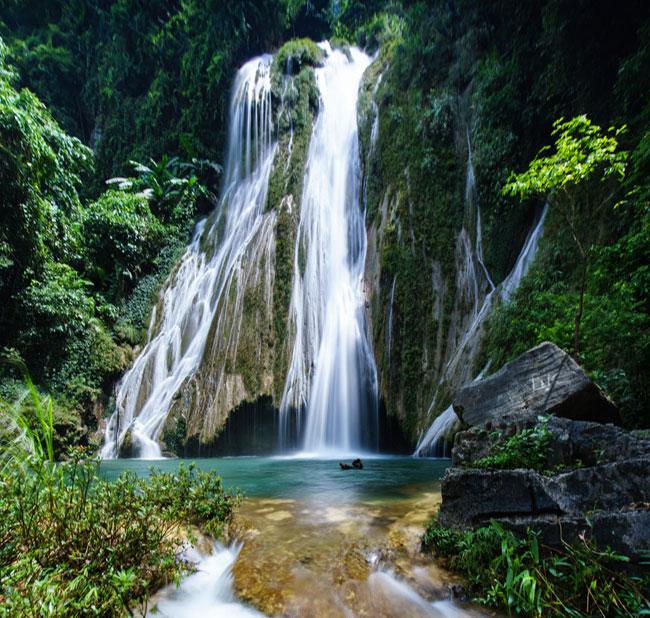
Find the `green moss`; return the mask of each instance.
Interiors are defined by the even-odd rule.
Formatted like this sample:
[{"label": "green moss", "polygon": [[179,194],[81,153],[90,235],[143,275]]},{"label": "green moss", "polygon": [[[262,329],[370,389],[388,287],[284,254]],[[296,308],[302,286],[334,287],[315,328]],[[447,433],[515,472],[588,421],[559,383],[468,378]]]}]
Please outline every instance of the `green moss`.
[{"label": "green moss", "polygon": [[350,43],[345,39],[341,37],[332,37],[329,42],[332,49],[340,51],[347,57],[349,61],[352,61],[352,56],[350,48]]},{"label": "green moss", "polygon": [[325,57],[325,53],[313,40],[306,38],[293,39],[285,43],[278,51],[274,58],[274,66],[278,67],[282,73],[289,75],[295,74],[301,71],[305,66],[312,67],[321,66]]},{"label": "green moss", "polygon": [[[456,151],[454,133],[445,125],[444,114],[428,114],[430,100],[416,89],[405,90],[400,87],[394,67],[390,67],[384,75],[376,96],[379,112],[379,138],[371,160],[366,162],[367,188],[367,217],[379,226],[382,222],[380,205],[386,200],[388,204],[387,219],[380,230],[378,248],[381,270],[381,291],[380,314],[386,313],[393,278],[397,276],[394,304],[391,362],[382,368],[384,382],[389,381],[391,386],[386,406],[389,414],[400,414],[402,427],[412,436],[416,435],[421,415],[428,409],[442,369],[434,364],[436,345],[441,329],[444,343],[454,303],[454,293],[445,294],[440,321],[435,312],[437,294],[431,285],[434,263],[438,265],[442,284],[448,290],[455,290],[455,252],[456,239],[463,223],[465,168],[464,154]],[[375,323],[375,345],[380,355],[387,339],[384,315]],[[369,135],[369,120],[363,120],[364,112],[360,110],[362,131]],[[368,95],[362,93],[362,105],[369,109]]]}]

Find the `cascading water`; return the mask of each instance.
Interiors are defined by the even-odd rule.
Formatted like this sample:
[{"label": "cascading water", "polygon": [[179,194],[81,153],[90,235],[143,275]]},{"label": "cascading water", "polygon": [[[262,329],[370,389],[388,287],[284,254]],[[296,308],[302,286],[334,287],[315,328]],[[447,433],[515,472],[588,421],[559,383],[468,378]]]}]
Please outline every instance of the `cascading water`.
[{"label": "cascading water", "polygon": [[350,49],[351,59],[340,51],[333,51],[327,43],[321,46],[328,53],[324,66],[315,71],[322,104],[311,137],[301,203],[301,212],[294,257],[294,267],[290,317],[290,325],[295,337],[289,369],[281,405],[283,432],[292,421],[301,433],[301,414],[306,414],[303,445],[308,452],[343,451],[377,448],[377,382],[375,362],[366,327],[364,311],[363,277],[367,240],[363,213],[360,206],[360,168],[357,123],[357,99],[361,78],[370,61],[369,56],[354,48]]},{"label": "cascading water", "polygon": [[[474,263],[474,257],[468,247],[467,235],[461,237],[465,242],[465,272],[469,278],[474,291],[474,306],[471,320],[448,363],[440,380],[440,384],[449,380],[457,372],[459,367],[470,367],[479,348],[481,328],[488,317],[496,300],[507,301],[519,285],[530,266],[537,250],[548,208],[548,203],[544,208],[537,222],[529,233],[523,246],[511,271],[499,285],[495,286],[483,261],[482,236],[480,206],[475,198],[475,175],[472,158],[471,143],[467,133],[468,150],[466,190],[465,196],[467,204],[476,203],[476,240],[474,254],[490,289],[480,303],[479,298],[479,284]],[[450,405],[433,422],[427,431],[420,439],[413,456],[446,455],[448,437],[458,419]],[[481,380],[488,367],[486,367],[475,377],[464,382]],[[433,409],[435,402],[435,395],[428,411]]]},{"label": "cascading water", "polygon": [[[234,84],[230,110],[230,131],[225,180],[219,205],[214,214],[198,224],[192,241],[173,276],[163,290],[158,306],[152,316],[147,343],[132,367],[118,385],[115,411],[106,428],[102,458],[116,458],[127,433],[131,434],[132,449],[142,458],[155,458],[161,455],[157,440],[165,422],[175,395],[200,366],[209,337],[218,342],[224,358],[236,354],[236,342],[246,280],[252,276],[260,276],[258,265],[247,263],[245,256],[270,254],[273,250],[273,221],[264,212],[270,172],[276,147],[273,141],[270,74],[271,56],[264,56],[247,62],[239,71]],[[215,378],[216,392],[224,385],[223,369]],[[232,320],[221,319],[223,315],[233,316]],[[273,274],[261,273],[268,279]]]}]

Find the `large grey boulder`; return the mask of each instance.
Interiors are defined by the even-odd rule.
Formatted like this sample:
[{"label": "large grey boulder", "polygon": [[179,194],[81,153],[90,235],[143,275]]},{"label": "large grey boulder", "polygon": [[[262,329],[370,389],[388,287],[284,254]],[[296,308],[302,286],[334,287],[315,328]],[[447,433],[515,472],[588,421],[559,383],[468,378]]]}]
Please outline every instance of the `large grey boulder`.
[{"label": "large grey boulder", "polygon": [[512,418],[536,417],[541,414],[551,414],[576,420],[594,421],[603,423],[621,421],[616,407],[568,354],[550,342],[545,342],[530,350],[504,366],[492,376],[461,388],[453,403],[454,410],[465,425],[472,426],[497,422],[505,416]]},{"label": "large grey boulder", "polygon": [[442,502],[439,513],[439,522],[447,527],[468,528],[487,525],[494,520],[516,533],[525,534],[528,529],[537,531],[545,545],[561,547],[563,542],[575,542],[584,532],[602,548],[609,547],[637,561],[642,558],[642,550],[650,548],[650,457],[641,457],[572,470],[550,477],[528,469],[508,470],[483,470],[453,467],[448,470],[442,482]]},{"label": "large grey boulder", "polygon": [[442,501],[439,513],[439,520],[442,525],[461,528],[487,524],[493,519],[508,517],[548,514],[560,515],[562,511],[557,503],[545,490],[543,476],[531,470],[500,470],[496,471],[454,468],[450,468],[443,477],[441,490]]}]

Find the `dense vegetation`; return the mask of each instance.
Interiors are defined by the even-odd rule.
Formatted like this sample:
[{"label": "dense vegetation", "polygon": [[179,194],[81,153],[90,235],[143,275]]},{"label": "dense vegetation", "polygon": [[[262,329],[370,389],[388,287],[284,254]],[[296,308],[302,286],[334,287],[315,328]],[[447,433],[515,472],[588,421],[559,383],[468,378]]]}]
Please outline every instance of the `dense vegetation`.
[{"label": "dense vegetation", "polygon": [[464,576],[472,592],[480,595],[478,600],[483,604],[505,609],[511,614],[533,616],[581,617],[590,616],[640,616],[650,612],[650,578],[646,572],[643,576],[631,576],[624,569],[630,558],[611,551],[601,551],[585,538],[574,544],[566,544],[562,549],[543,547],[532,530],[523,539],[504,529],[495,521],[491,526],[468,531],[458,531],[440,526],[434,518],[429,524],[422,540],[423,549],[434,554],[449,568],[459,572]]},{"label": "dense vegetation", "polygon": [[[455,308],[452,295],[432,292],[431,279],[444,282],[437,289],[455,285],[453,248],[461,225],[472,231],[471,209],[463,210],[469,141],[483,223],[484,262],[496,284],[508,273],[527,234],[547,198],[552,202],[535,266],[510,304],[500,307],[490,321],[484,353],[477,361],[473,376],[491,359],[493,369],[547,338],[574,354],[620,405],[628,426],[647,426],[649,325],[648,304],[648,136],[650,105],[648,75],[650,17],[647,3],[579,2],[553,0],[537,3],[455,1],[450,2],[374,3],[348,2],[341,18],[345,33],[355,32],[360,42],[369,42],[369,27],[382,42],[384,73],[376,98],[380,111],[379,141],[369,165],[368,221],[380,221],[385,197],[399,203],[383,231],[381,307],[375,318],[378,363],[389,393],[388,412],[401,410],[405,427],[416,420],[411,411],[427,409],[436,388],[436,411],[447,406],[452,394],[437,382],[441,374],[440,357],[451,340],[447,335]],[[621,152],[629,152],[627,164],[603,184],[597,174],[575,190],[575,225],[585,256],[578,250],[564,209],[548,186],[529,199],[502,190],[512,172],[523,172],[541,149],[554,141],[554,122],[578,118],[603,129],[626,126],[627,130],[615,136]],[[393,349],[387,354],[385,317],[393,282],[397,282],[392,307]],[[577,348],[575,328],[577,308],[583,307]],[[439,269],[422,268],[423,264],[439,264]]]},{"label": "dense vegetation", "polygon": [[73,451],[65,463],[55,464],[52,400],[41,398],[29,380],[28,405],[0,402],[0,420],[3,425],[0,486],[0,614],[10,616],[127,616],[146,608],[148,596],[164,585],[179,580],[189,567],[177,557],[182,545],[197,527],[218,538],[233,512],[238,499],[225,493],[218,476],[181,466],[177,473],[152,473],[147,481],[126,473],[114,482],[103,481],[98,474],[98,463],[84,459],[82,450]]},{"label": "dense vegetation", "polygon": [[[291,165],[272,174],[269,205],[288,193],[298,202],[305,156],[317,100],[313,71],[323,55],[311,39],[330,37],[337,48],[355,42],[378,54],[369,83],[383,75],[375,97],[379,112],[379,139],[373,155],[365,162],[367,223],[378,223],[384,198],[399,196],[394,218],[384,227],[381,260],[383,307],[395,287],[392,351],[377,347],[379,369],[388,384],[387,410],[394,414],[401,397],[402,427],[413,435],[420,412],[426,413],[441,369],[426,351],[446,346],[454,298],[432,294],[430,263],[438,263],[435,278],[454,284],[454,244],[461,225],[474,226],[463,207],[470,144],[483,220],[485,262],[496,283],[506,276],[531,225],[546,200],[551,205],[537,259],[518,291],[489,320],[480,366],[491,360],[493,369],[545,339],[571,351],[620,406],[628,427],[648,427],[650,315],[650,5],[644,0],[612,1],[348,0],[172,0],[144,3],[131,0],[8,0],[0,10],[0,350],[12,359],[26,362],[38,386],[24,399],[22,371],[0,368],[0,400],[20,402],[17,408],[6,404],[0,433],[7,455],[0,483],[0,601],[14,613],[78,615],[91,607],[100,616],[130,612],[153,589],[181,573],[174,556],[180,525],[201,524],[216,534],[233,507],[217,479],[183,469],[175,476],[156,475],[149,484],[128,476],[111,486],[99,481],[95,466],[77,456],[57,468],[52,465],[73,444],[88,444],[110,404],[111,388],[143,341],[149,315],[160,286],[185,247],[196,216],[211,209],[218,186],[230,87],[236,67],[249,56],[278,49],[272,72],[275,102],[288,77],[293,78],[284,115],[277,118],[281,152],[288,150],[291,127]],[[546,554],[532,535],[522,540],[494,527],[462,534],[431,526],[424,543],[486,592],[485,602],[530,614],[584,612],[587,601],[608,612],[639,611],[646,602],[637,583],[611,567],[625,559],[584,545]],[[530,430],[501,445],[484,467],[543,466],[547,434]],[[288,307],[295,220],[279,212],[274,304]],[[26,454],[8,448],[23,433],[31,437]],[[273,327],[279,342],[287,332],[279,310]],[[445,408],[451,395],[442,385],[437,405]],[[442,304],[439,323],[432,323],[437,302]],[[371,125],[360,126],[366,146]]]}]

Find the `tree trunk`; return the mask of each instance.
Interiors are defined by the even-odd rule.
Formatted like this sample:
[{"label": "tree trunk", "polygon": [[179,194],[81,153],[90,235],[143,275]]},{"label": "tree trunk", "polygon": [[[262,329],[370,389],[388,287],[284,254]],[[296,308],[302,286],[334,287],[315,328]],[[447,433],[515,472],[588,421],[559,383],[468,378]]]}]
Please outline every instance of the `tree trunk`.
[{"label": "tree trunk", "polygon": [[579,302],[575,317],[574,342],[574,358],[578,361],[580,346],[580,331],[581,321],[584,310],[584,298],[586,283],[588,268],[588,261],[586,257],[584,259],[581,278],[580,287]]}]

